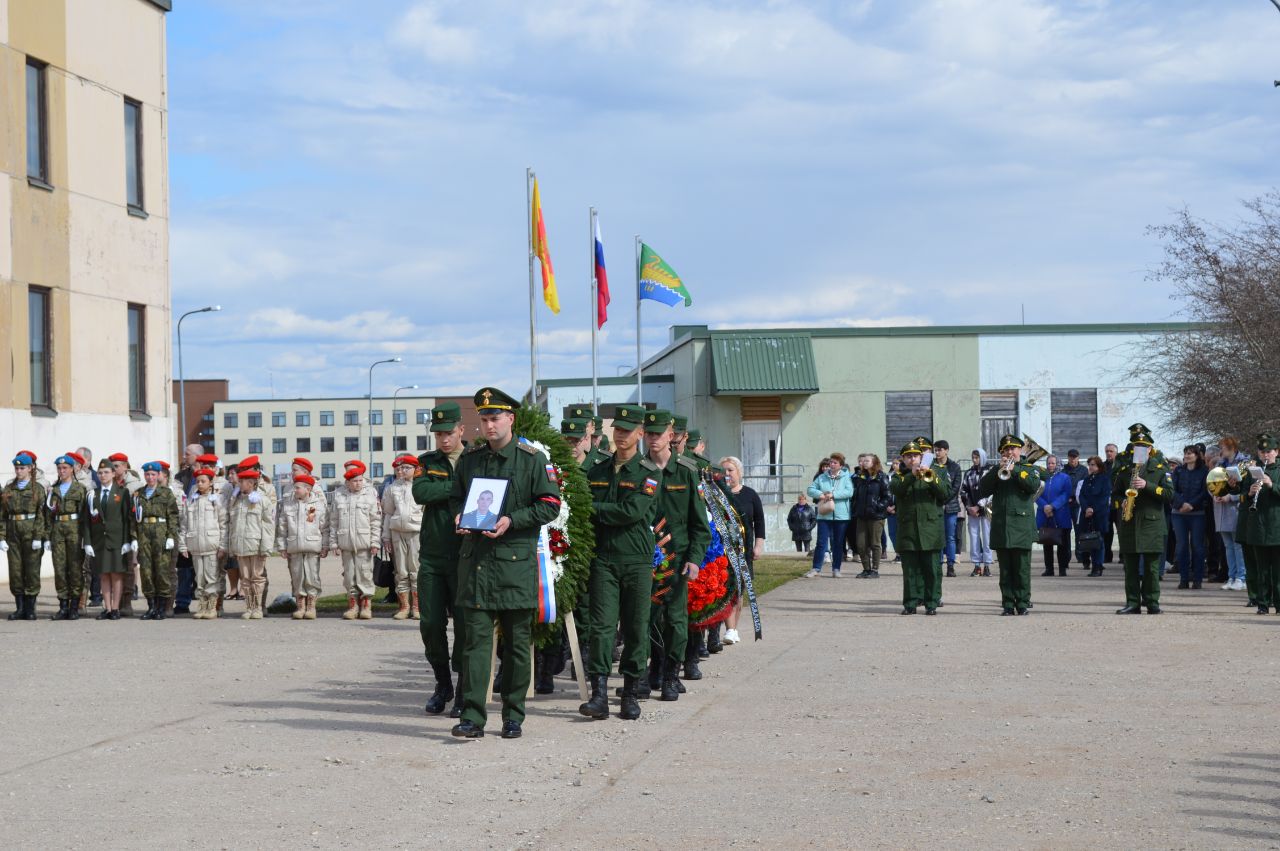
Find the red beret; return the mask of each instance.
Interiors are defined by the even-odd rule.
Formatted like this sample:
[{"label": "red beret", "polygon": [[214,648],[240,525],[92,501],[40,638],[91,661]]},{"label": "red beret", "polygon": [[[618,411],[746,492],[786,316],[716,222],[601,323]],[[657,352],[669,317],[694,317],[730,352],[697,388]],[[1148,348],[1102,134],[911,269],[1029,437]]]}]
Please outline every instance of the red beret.
[{"label": "red beret", "polygon": [[254,470],[245,470],[238,473],[238,478],[243,479],[255,479],[260,477],[259,471]]},{"label": "red beret", "polygon": [[258,466],[260,463],[259,456],[255,455],[251,455],[246,457],[239,462],[238,467],[243,468]]},{"label": "red beret", "polygon": [[196,477],[204,476],[212,480],[216,478],[216,472],[214,469],[206,468],[202,468],[195,471]]},{"label": "red beret", "polygon": [[74,452],[69,452],[65,454],[72,459],[78,464],[83,466],[87,463],[85,458],[79,454]]},{"label": "red beret", "polygon": [[366,473],[367,469],[366,465],[361,460],[351,460],[344,463],[344,469],[348,471],[356,471],[360,474]]},{"label": "red beret", "polygon": [[414,455],[405,454],[396,458],[392,466],[410,465],[415,467],[419,466],[419,461]]},{"label": "red beret", "polygon": [[347,470],[344,474],[344,479],[349,480],[357,478],[364,474],[364,470],[354,467]]},{"label": "red beret", "polygon": [[313,463],[309,460],[303,457],[297,457],[293,459],[292,464],[298,466],[302,467],[309,472],[312,472],[314,468]]},{"label": "red beret", "polygon": [[211,454],[202,454],[196,458],[196,463],[211,466],[216,466],[218,463],[218,456]]},{"label": "red beret", "polygon": [[38,456],[33,452],[29,450],[20,450],[15,454],[20,455],[29,455],[33,462],[38,460]]},{"label": "red beret", "polygon": [[315,480],[312,476],[304,474],[300,474],[293,477],[293,483],[304,483],[311,486],[315,486]]},{"label": "red beret", "polygon": [[122,462],[127,464],[129,460],[127,455],[123,453],[114,453],[108,457],[108,460],[112,462]]},{"label": "red beret", "polygon": [[171,466],[169,462],[160,459],[159,463],[162,468],[166,471],[171,471]]}]

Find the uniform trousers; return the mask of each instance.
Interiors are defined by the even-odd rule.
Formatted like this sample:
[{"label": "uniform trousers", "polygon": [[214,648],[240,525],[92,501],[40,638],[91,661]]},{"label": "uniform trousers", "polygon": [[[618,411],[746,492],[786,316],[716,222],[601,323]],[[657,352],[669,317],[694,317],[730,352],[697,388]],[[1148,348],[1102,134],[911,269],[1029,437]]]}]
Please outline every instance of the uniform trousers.
[{"label": "uniform trousers", "polygon": [[391,531],[390,536],[395,573],[395,590],[402,599],[407,601],[409,592],[416,590],[420,559],[419,560],[420,532],[405,532]]},{"label": "uniform trousers", "polygon": [[503,636],[499,688],[502,698],[501,716],[504,721],[511,720],[522,723],[525,717],[525,700],[531,679],[531,644],[534,609],[493,610],[459,607],[462,616],[464,637],[463,666],[463,709],[461,718],[483,728],[487,719],[487,704],[492,686],[492,656],[495,624],[500,628]]},{"label": "uniform trousers", "polygon": [[[464,644],[464,625],[454,604],[457,593],[457,574],[452,563],[441,569],[435,568],[421,558],[417,575],[417,588],[421,618],[419,624],[426,658],[433,670],[442,670],[451,667],[454,672],[462,671],[462,651]],[[452,655],[449,648],[448,625],[451,616],[454,623],[454,643]]]},{"label": "uniform trousers", "polygon": [[238,555],[241,587],[249,592],[245,594],[247,600],[252,600],[256,596],[260,603],[265,609],[265,602],[261,599],[265,596],[266,584],[266,555]]},{"label": "uniform trousers", "polygon": [[688,640],[688,577],[683,574],[683,565],[671,578],[668,591],[661,596],[658,602],[651,602],[650,617],[650,630],[654,643],[653,662],[658,662],[665,657],[667,663],[673,670],[684,662]]},{"label": "uniform trousers", "polygon": [[301,596],[315,597],[320,595],[321,591],[320,568],[320,553],[300,553],[290,552],[288,558],[288,565],[292,582],[292,590],[295,598]]},{"label": "uniform trousers", "polygon": [[83,561],[84,557],[81,541],[80,527],[77,521],[72,519],[62,520],[55,517],[50,519],[51,527],[50,535],[56,593],[59,600],[74,600],[78,603],[83,591]]},{"label": "uniform trousers", "polygon": [[138,531],[138,558],[143,594],[148,597],[157,596],[166,598],[173,596],[173,588],[171,570],[171,552],[165,549],[165,544],[169,537],[170,531],[167,524],[156,523],[143,525]]},{"label": "uniform trousers", "polygon": [[1256,594],[1259,583],[1256,551],[1253,545],[1242,543],[1243,559],[1245,566],[1245,581],[1248,600],[1256,602]]},{"label": "uniform trousers", "polygon": [[9,580],[10,591],[15,595],[38,596],[40,591],[40,573],[43,556],[43,547],[32,551],[32,543],[38,540],[34,534],[34,520],[24,521],[14,521],[10,520],[7,532]]},{"label": "uniform trousers", "polygon": [[1256,573],[1257,575],[1255,599],[1259,606],[1275,606],[1280,607],[1280,546],[1257,546],[1255,550]]},{"label": "uniform trousers", "polygon": [[190,554],[190,559],[194,575],[195,589],[200,598],[217,597],[222,593],[222,572],[219,568],[219,559],[216,551],[205,554]]},{"label": "uniform trousers", "polygon": [[999,585],[1001,593],[1002,608],[1025,609],[1029,607],[1030,599],[1031,564],[1031,549],[1017,549],[1001,548],[996,550],[999,567]]},{"label": "uniform trousers", "polygon": [[1121,556],[1125,572],[1125,584],[1126,606],[1135,608],[1141,605],[1158,605],[1160,596],[1160,576],[1159,569],[1164,555],[1159,551],[1146,553],[1121,552]]},{"label": "uniform trousers", "polygon": [[348,595],[357,594],[362,597],[372,597],[375,590],[373,582],[373,557],[369,550],[350,551],[343,549],[341,553],[344,589]]},{"label": "uniform trousers", "polygon": [[616,628],[620,625],[623,641],[619,670],[622,675],[638,678],[644,672],[648,650],[648,625],[652,590],[653,568],[651,563],[622,564],[597,560],[592,565],[589,582],[590,594],[590,659],[587,665],[590,675],[608,675],[611,670]]},{"label": "uniform trousers", "polygon": [[942,568],[937,556],[937,551],[922,551],[906,550],[900,552],[903,574],[903,608],[914,608],[922,604],[927,608],[936,608],[941,600],[942,588]]}]

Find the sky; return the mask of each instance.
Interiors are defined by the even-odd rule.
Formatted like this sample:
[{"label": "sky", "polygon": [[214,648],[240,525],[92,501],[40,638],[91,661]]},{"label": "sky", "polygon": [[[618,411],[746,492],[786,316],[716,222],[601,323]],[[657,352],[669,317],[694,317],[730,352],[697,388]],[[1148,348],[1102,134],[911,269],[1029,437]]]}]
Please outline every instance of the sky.
[{"label": "sky", "polygon": [[180,0],[168,17],[172,283],[174,315],[215,302],[224,309],[183,324],[187,378],[230,378],[232,398],[364,396],[371,362],[402,357],[374,372],[375,396],[417,383],[424,393],[467,394],[490,383],[520,395],[530,384],[526,166],[536,169],[562,309],[557,316],[538,304],[540,378],[590,376],[589,206],[598,207],[613,300],[600,340],[600,376],[635,368],[634,237],[640,234],[679,274],[694,298],[691,308],[644,303],[642,343],[647,358],[667,344],[670,324],[751,327],[1018,323],[1029,322],[1158,321],[1181,318],[1164,285],[1148,279],[1162,247],[1147,231],[1184,207],[1211,221],[1240,218],[1240,201],[1271,189],[1280,147],[1279,14],[1267,0],[1084,0],[1052,3],[1039,0],[764,0],[480,0]]}]

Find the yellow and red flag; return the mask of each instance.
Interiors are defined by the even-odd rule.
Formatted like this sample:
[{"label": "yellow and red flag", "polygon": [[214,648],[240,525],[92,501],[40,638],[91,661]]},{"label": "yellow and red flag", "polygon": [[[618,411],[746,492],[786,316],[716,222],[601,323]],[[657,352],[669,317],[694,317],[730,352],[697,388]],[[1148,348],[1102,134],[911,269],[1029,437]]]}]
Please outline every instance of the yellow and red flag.
[{"label": "yellow and red flag", "polygon": [[547,242],[545,225],[541,208],[539,188],[536,177],[533,177],[531,221],[532,225],[531,238],[531,252],[540,260],[544,300],[550,310],[557,315],[560,311],[560,307],[552,263]]}]

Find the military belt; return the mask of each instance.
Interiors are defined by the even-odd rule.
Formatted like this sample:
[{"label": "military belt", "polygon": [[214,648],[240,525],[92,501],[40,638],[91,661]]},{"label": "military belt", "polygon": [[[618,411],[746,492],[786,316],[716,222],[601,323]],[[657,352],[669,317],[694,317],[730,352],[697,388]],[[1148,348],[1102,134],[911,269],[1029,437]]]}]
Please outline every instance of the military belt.
[{"label": "military belt", "polygon": [[142,519],[142,523],[147,524],[166,523],[168,518],[158,517],[147,517]]},{"label": "military belt", "polygon": [[12,515],[12,519],[19,521],[28,520],[33,520],[37,518],[37,514],[33,513],[27,514],[18,514]]},{"label": "military belt", "polygon": [[55,519],[59,521],[67,521],[76,520],[80,517],[78,513],[72,513],[68,514],[55,515]]}]

